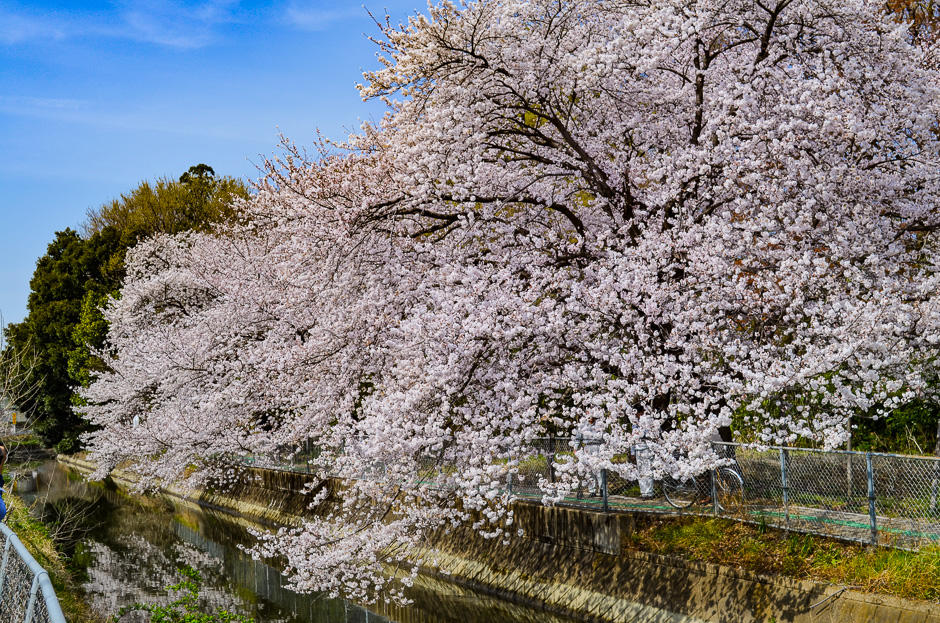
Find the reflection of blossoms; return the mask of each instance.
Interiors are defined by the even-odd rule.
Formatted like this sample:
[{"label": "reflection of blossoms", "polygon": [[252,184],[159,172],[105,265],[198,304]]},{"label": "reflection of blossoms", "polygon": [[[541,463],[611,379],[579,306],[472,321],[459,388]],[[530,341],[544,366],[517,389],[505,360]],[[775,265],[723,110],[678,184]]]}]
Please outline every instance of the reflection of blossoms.
[{"label": "reflection of blossoms", "polygon": [[[174,544],[171,552],[149,543],[144,537],[126,533],[118,539],[114,546],[92,540],[88,541],[88,555],[95,563],[87,568],[87,579],[81,587],[94,611],[102,613],[113,613],[130,603],[152,602],[166,595],[166,587],[177,580],[176,571],[181,564],[187,565],[192,561],[198,563],[193,567],[211,575],[215,581],[211,585],[202,587],[200,602],[206,609],[244,611],[246,604],[220,587],[225,586],[225,578],[216,577],[221,561],[187,544]],[[142,569],[146,569],[146,574],[142,577]]]},{"label": "reflection of blossoms", "polygon": [[205,570],[216,570],[219,564],[219,560],[210,554],[199,549],[191,545],[182,543],[175,543],[173,547],[173,558],[175,559],[177,566],[183,566],[195,569],[205,573]]},{"label": "reflection of blossoms", "polygon": [[[844,441],[849,413],[880,415],[926,391],[938,335],[936,248],[939,97],[937,75],[899,29],[863,0],[782,0],[774,4],[677,0],[638,5],[587,0],[493,0],[458,8],[446,3],[385,36],[385,68],[368,75],[363,95],[389,98],[392,113],[377,127],[368,126],[346,146],[310,163],[291,146],[239,210],[239,220],[215,233],[156,238],[131,251],[122,295],[107,308],[114,368],[85,392],[88,418],[102,428],[88,438],[102,471],[127,459],[150,481],[240,477],[230,460],[245,453],[270,454],[311,439],[320,451],[311,465],[321,475],[338,474],[348,486],[338,497],[314,492],[318,517],[263,542],[258,552],[287,559],[296,587],[366,597],[395,588],[384,573],[390,563],[407,582],[420,563],[408,551],[434,529],[469,522],[486,536],[501,536],[513,520],[503,485],[533,440],[549,432],[569,438],[580,423],[595,418],[605,437],[597,453],[560,458],[545,491],[556,497],[601,466],[634,480],[636,465],[610,459],[645,440],[653,473],[695,474],[718,460],[706,440],[738,414],[760,442],[812,439],[832,447]],[[353,481],[383,464],[382,478]]]},{"label": "reflection of blossoms", "polygon": [[200,593],[203,585],[202,576],[195,568],[184,566],[177,570],[182,580],[165,588],[174,598],[170,601],[163,600],[157,603],[137,603],[121,608],[118,621],[125,623],[129,617],[146,612],[151,623],[254,623],[254,620],[226,610],[207,609],[200,598]]}]

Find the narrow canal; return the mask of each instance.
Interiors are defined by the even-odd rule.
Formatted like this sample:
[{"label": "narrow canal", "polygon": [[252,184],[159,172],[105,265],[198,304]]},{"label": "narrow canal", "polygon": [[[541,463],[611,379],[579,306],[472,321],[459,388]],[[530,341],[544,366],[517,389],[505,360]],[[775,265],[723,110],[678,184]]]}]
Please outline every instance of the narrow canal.
[{"label": "narrow canal", "polygon": [[80,475],[50,461],[39,468],[38,491],[21,496],[41,509],[64,546],[91,607],[104,618],[118,612],[121,607],[137,602],[167,601],[166,587],[179,581],[178,569],[186,564],[198,570],[204,579],[201,601],[208,610],[224,609],[254,618],[257,623],[448,622],[568,623],[569,619],[472,592],[433,578],[421,577],[409,594],[414,603],[408,607],[380,606],[369,609],[347,601],[293,593],[276,568],[252,559],[239,548],[253,541],[248,529],[261,527],[229,515],[174,502],[162,496],[134,496],[100,483],[86,483]]}]

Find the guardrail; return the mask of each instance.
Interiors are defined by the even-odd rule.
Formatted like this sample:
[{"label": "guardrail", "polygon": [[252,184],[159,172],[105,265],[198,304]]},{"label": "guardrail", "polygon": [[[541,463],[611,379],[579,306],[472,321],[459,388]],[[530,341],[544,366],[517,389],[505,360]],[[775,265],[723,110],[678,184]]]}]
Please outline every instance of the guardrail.
[{"label": "guardrail", "polygon": [[[641,499],[637,482],[623,479],[615,468],[584,475],[584,487],[559,501],[558,505],[585,508],[602,512],[637,511],[641,512],[715,516],[859,542],[915,550],[927,545],[940,545],[940,458],[868,452],[834,451],[787,447],[756,447],[732,443],[714,443],[716,452],[741,476],[743,488],[730,499],[718,500],[720,492],[710,496],[709,475],[704,475],[705,490],[702,499],[686,508],[674,508],[660,495],[651,500]],[[545,438],[534,441],[515,462],[515,469],[504,485],[518,499],[541,500],[543,494],[538,481],[554,482],[556,466],[592,444],[564,438]],[[253,457],[250,461],[258,466],[295,471],[308,471],[307,461],[318,453],[310,443],[278,457]],[[633,461],[629,454],[614,457],[613,464]]]},{"label": "guardrail", "polygon": [[0,593],[0,623],[67,623],[47,572],[39,565],[13,531],[5,523],[0,523]]}]

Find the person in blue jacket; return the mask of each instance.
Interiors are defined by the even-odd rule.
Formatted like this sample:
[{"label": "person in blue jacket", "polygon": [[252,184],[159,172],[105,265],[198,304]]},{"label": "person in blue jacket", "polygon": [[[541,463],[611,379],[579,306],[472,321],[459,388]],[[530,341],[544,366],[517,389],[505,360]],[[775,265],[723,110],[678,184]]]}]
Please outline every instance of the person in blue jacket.
[{"label": "person in blue jacket", "polygon": [[2,440],[0,440],[0,521],[4,520],[7,512],[7,509],[4,501],[2,495],[5,491],[4,487],[3,470],[8,457],[8,451]]}]

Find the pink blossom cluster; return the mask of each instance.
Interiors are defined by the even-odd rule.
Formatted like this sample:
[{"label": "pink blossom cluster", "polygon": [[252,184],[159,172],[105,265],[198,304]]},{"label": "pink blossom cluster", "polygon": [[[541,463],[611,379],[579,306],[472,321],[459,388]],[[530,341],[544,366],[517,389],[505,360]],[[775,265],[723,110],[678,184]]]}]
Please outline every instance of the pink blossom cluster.
[{"label": "pink blossom cluster", "polygon": [[321,143],[313,158],[287,142],[235,222],[212,233],[152,238],[130,252],[125,287],[106,309],[112,368],[84,392],[86,417],[101,428],[87,438],[101,473],[126,461],[150,483],[236,479],[239,457],[291,449],[310,440],[321,450],[311,468],[345,482],[341,496],[313,495],[320,512],[301,526],[265,537],[257,552],[287,559],[294,586],[366,599],[400,593],[420,566],[434,563],[414,554],[433,532],[469,523],[486,536],[500,537],[514,528],[505,483],[540,437],[590,430],[604,441],[597,452],[556,457],[557,481],[540,483],[551,502],[598,468],[636,479],[635,464],[617,459],[642,440],[650,447],[655,475],[698,473],[718,460],[707,441],[733,421],[762,444],[809,439],[830,447],[844,443],[848,416],[881,416],[907,401],[932,397],[940,326],[936,229],[940,226],[940,83],[931,51],[911,45],[906,30],[883,16],[879,2],[859,0],[656,0],[481,0],[458,5],[444,1],[399,27],[385,25],[378,71],[366,74],[361,94],[387,100],[389,115],[339,146]]}]

